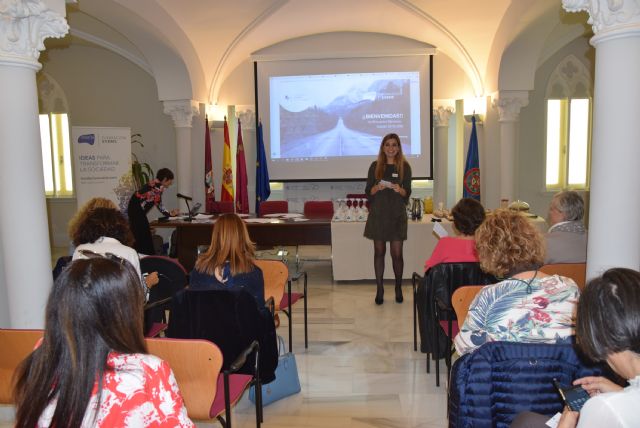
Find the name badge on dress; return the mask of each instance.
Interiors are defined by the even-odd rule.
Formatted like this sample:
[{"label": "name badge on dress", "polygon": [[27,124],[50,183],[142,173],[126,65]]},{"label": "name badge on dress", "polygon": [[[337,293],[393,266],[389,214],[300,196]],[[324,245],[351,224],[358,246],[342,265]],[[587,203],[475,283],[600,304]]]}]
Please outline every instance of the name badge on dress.
[{"label": "name badge on dress", "polygon": [[392,177],[394,178],[398,178],[398,173],[394,173],[396,172],[392,173]]}]

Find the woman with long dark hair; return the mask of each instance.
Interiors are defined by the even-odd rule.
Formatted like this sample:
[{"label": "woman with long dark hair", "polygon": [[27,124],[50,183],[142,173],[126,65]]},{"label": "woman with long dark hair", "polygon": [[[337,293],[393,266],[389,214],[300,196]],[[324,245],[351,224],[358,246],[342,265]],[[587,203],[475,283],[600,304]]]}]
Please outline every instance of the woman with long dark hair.
[{"label": "woman with long dark hair", "polygon": [[76,260],[63,271],[54,284],[47,303],[44,336],[42,341],[19,368],[14,392],[16,408],[16,426],[29,428],[47,426],[63,427],[166,426],[192,427],[173,374],[168,364],[154,356],[148,355],[142,331],[142,321],[144,298],[139,277],[129,263],[122,258],[97,258]]},{"label": "woman with long dark hair", "polygon": [[412,176],[411,169],[403,154],[400,139],[397,134],[392,133],[384,136],[381,143],[377,160],[372,163],[369,169],[365,191],[370,202],[369,214],[363,236],[374,241],[374,268],[377,288],[375,303],[379,305],[383,303],[384,292],[383,281],[385,264],[386,242],[390,242],[390,249],[395,280],[395,300],[400,304],[403,300],[401,285],[404,265],[403,256],[403,241],[407,239],[407,218],[406,205],[411,192],[411,182]]}]

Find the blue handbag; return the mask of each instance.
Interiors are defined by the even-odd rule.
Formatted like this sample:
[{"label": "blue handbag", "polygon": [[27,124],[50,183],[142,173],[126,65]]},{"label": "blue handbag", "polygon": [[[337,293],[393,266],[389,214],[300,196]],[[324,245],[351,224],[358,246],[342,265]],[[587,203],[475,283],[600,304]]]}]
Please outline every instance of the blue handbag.
[{"label": "blue handbag", "polygon": [[[296,362],[294,354],[290,352],[284,353],[284,339],[278,335],[279,347],[279,353],[278,364],[275,371],[276,379],[267,384],[262,384],[262,401],[263,405],[267,405],[283,398],[297,393],[301,391]],[[249,400],[255,404],[255,386],[251,386],[249,393]]]}]

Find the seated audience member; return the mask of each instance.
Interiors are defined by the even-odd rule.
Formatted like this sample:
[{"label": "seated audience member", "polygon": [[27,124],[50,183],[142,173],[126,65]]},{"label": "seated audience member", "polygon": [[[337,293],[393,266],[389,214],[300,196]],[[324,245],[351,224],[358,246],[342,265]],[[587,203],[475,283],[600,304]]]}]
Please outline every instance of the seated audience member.
[{"label": "seated audience member", "polygon": [[454,232],[456,233],[456,237],[444,237],[439,240],[430,257],[425,264],[425,271],[439,263],[466,262],[478,262],[478,257],[475,247],[474,234],[476,230],[485,219],[485,211],[481,203],[474,199],[468,198],[463,198],[452,208],[453,224]]},{"label": "seated audience member", "polygon": [[147,353],[142,329],[143,296],[136,273],[128,261],[99,258],[73,261],[55,282],[48,299],[43,340],[18,368],[14,393],[16,409],[16,427],[90,427],[159,426],[194,427],[189,418],[173,374],[167,363]]},{"label": "seated audience member", "polygon": [[[591,396],[579,413],[571,411],[566,407],[557,428],[589,428],[640,427],[640,412],[637,408],[640,398],[640,273],[631,269],[615,268],[607,271],[601,276],[589,282],[580,297],[577,310],[576,332],[578,345],[589,358],[595,361],[606,361],[617,374],[628,381],[629,386],[624,388],[603,377],[587,377],[574,380],[574,385],[581,385]],[[524,428],[545,427],[549,417],[530,413],[520,414],[514,421],[512,427]]]},{"label": "seated audience member", "polygon": [[545,237],[546,241],[547,251],[545,263],[549,264],[554,263],[582,263],[586,262],[587,241],[587,231],[582,221],[584,214],[584,202],[581,196],[575,191],[563,191],[556,194],[553,198],[549,208],[548,219],[551,225]]},{"label": "seated audience member", "polygon": [[[96,208],[109,208],[118,210],[118,208],[114,202],[109,199],[98,197],[94,197],[85,203],[75,214],[68,223],[68,235],[71,241],[73,241],[79,227],[84,221],[89,213]],[[70,253],[73,254],[74,247],[73,244]]]},{"label": "seated audience member", "polygon": [[264,280],[262,270],[254,265],[255,255],[255,247],[249,236],[248,231],[242,219],[233,212],[221,215],[214,224],[210,246],[208,250],[199,256],[190,275],[190,289],[224,289],[243,288],[253,296],[261,309],[265,304],[264,291]]},{"label": "seated audience member", "polygon": [[541,235],[529,221],[520,213],[507,210],[498,210],[492,215],[488,215],[484,223],[476,230],[475,241],[481,268],[486,272],[504,280],[498,283],[485,286],[471,303],[468,314],[454,342],[458,354],[465,354],[490,341],[505,341],[547,343],[561,342],[573,335],[573,315],[580,291],[573,280],[556,275],[550,276],[538,271],[544,260],[544,247]]},{"label": "seated audience member", "polygon": [[[132,248],[133,238],[127,221],[121,212],[115,209],[107,208],[96,208],[88,212],[82,223],[78,224],[72,237],[76,249],[73,254],[73,260],[84,257],[81,250],[86,250],[103,255],[111,253],[130,262],[138,274],[142,278],[138,253]],[[158,283],[157,271],[145,277],[146,287],[152,287]]]}]

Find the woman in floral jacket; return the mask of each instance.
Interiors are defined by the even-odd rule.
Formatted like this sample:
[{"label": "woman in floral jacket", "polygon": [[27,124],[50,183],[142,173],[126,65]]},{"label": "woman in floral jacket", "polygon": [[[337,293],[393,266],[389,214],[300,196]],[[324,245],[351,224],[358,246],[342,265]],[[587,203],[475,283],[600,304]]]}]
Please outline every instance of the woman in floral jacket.
[{"label": "woman in floral jacket", "polygon": [[542,236],[522,214],[506,210],[499,210],[487,218],[475,233],[476,248],[482,269],[500,278],[504,278],[501,282],[484,287],[471,304],[468,314],[454,342],[458,354],[465,354],[490,341],[503,341],[541,343],[551,343],[564,342],[574,334],[574,314],[580,291],[572,279],[556,275],[550,276],[538,271],[544,260],[545,252]]}]

